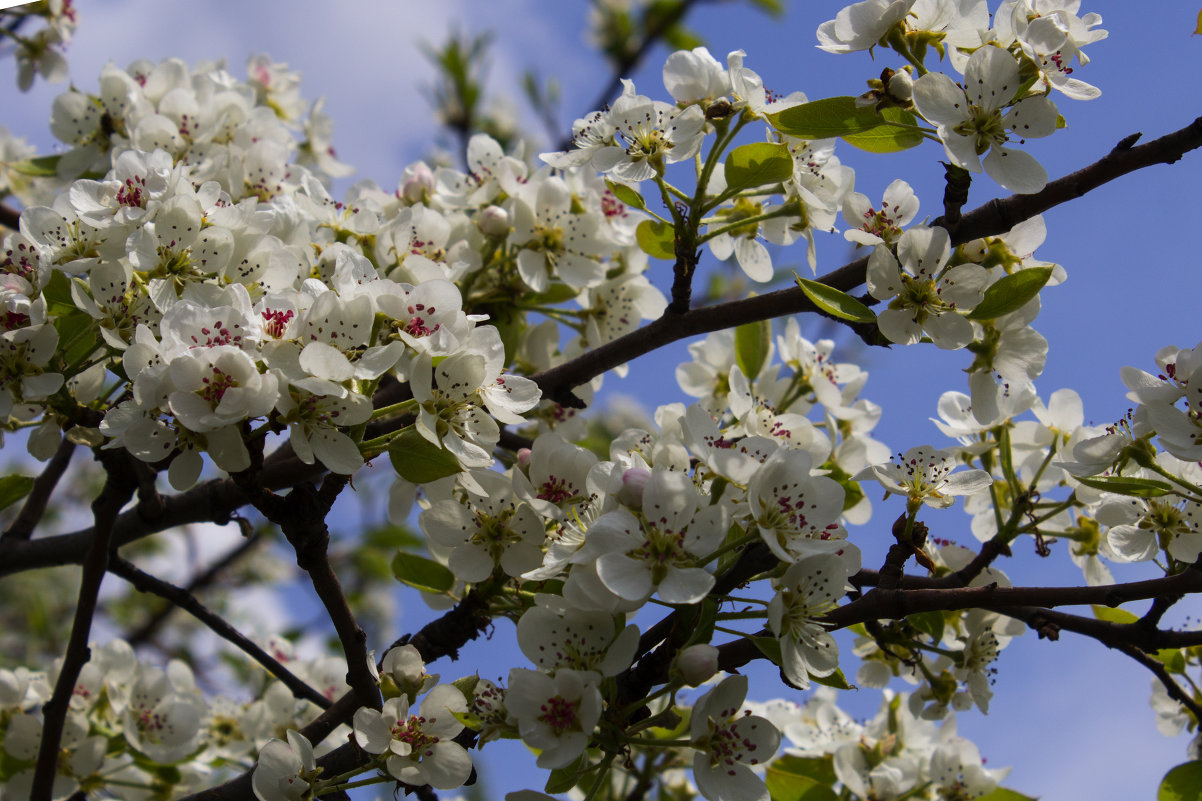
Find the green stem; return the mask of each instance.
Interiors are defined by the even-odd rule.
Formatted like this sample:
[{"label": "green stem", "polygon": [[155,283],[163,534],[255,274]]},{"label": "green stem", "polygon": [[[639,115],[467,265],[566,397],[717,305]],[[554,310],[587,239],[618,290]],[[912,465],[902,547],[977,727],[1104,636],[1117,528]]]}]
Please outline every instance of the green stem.
[{"label": "green stem", "polygon": [[419,404],[417,400],[412,398],[407,400],[379,408],[373,411],[370,420],[374,420],[395,414],[399,414],[416,409]]},{"label": "green stem", "polygon": [[703,235],[699,235],[696,241],[698,245],[702,244],[720,235],[731,232],[752,224],[757,224],[764,221],[792,215],[794,210],[789,206],[781,206],[771,211],[738,220],[729,224],[709,231]]},{"label": "green stem", "polygon": [[746,535],[720,547],[700,560],[699,564],[704,565],[709,563],[732,551],[736,550],[754,542],[760,538],[758,533]]}]

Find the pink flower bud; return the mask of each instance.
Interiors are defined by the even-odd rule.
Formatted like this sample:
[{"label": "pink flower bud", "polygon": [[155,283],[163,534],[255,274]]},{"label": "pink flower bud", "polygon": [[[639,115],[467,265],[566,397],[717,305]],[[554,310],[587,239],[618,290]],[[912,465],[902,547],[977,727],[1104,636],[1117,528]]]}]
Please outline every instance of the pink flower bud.
[{"label": "pink flower bud", "polygon": [[491,205],[482,210],[477,217],[477,223],[480,229],[486,236],[495,237],[508,236],[510,229],[510,221],[508,212],[499,206]]},{"label": "pink flower bud", "polygon": [[698,686],[713,676],[718,671],[718,648],[709,644],[697,644],[686,648],[677,655],[674,666],[688,685],[694,687]]},{"label": "pink flower bud", "polygon": [[532,451],[528,448],[520,448],[516,454],[516,463],[518,467],[524,470],[528,470],[532,457]]},{"label": "pink flower bud", "polygon": [[400,194],[403,199],[410,203],[423,202],[434,187],[434,175],[426,164],[419,162],[406,168],[402,177]]},{"label": "pink flower bud", "polygon": [[650,471],[645,468],[635,467],[626,470],[622,477],[622,486],[617,495],[619,502],[633,508],[642,508],[644,489],[651,475]]}]

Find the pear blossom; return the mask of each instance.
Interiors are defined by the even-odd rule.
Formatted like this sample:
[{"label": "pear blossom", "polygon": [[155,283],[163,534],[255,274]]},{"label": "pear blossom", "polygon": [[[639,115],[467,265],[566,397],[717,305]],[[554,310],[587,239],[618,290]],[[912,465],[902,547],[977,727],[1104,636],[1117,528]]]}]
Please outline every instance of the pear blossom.
[{"label": "pear blossom", "polygon": [[747,676],[733,675],[726,678],[694,703],[689,731],[693,747],[698,751],[693,758],[693,775],[700,793],[712,801],[727,799],[734,801],[766,801],[769,797],[766,785],[753,771],[751,766],[767,763],[774,755],[780,743],[780,732],[765,718],[749,714],[740,714],[748,688]]},{"label": "pear blossom", "polygon": [[811,675],[821,677],[831,675],[838,667],[838,647],[832,636],[818,620],[835,608],[846,587],[847,577],[859,569],[860,555],[854,545],[846,544],[840,553],[822,554],[806,557],[793,562],[785,573],[775,584],[776,592],[768,608],[768,624],[780,641],[782,658],[782,672],[789,682],[801,689],[809,688]]},{"label": "pear blossom", "polygon": [[406,695],[385,700],[381,711],[363,707],[354,714],[354,739],[366,752],[384,756],[388,773],[398,780],[416,786],[428,784],[437,789],[453,789],[462,785],[470,775],[472,762],[465,749],[451,739],[464,728],[454,715],[466,712],[467,704],[461,692],[452,685],[437,685],[423,698],[419,714],[413,714]]},{"label": "pear blossom", "polygon": [[992,483],[992,478],[984,470],[972,469],[952,474],[958,461],[952,452],[936,450],[927,446],[917,446],[897,456],[897,461],[870,467],[856,476],[856,480],[874,478],[879,481],[888,493],[906,496],[910,506],[926,505],[935,508],[946,508],[952,505],[956,496],[973,494],[982,491]]},{"label": "pear blossom", "polygon": [[603,705],[595,674],[568,669],[559,669],[553,677],[537,671],[515,668],[509,673],[506,707],[516,721],[522,741],[540,750],[537,762],[539,768],[554,769],[567,766],[585,750],[600,719]]},{"label": "pear blossom", "polygon": [[973,325],[960,314],[960,310],[968,311],[980,301],[987,282],[986,272],[977,264],[962,264],[945,269],[951,257],[950,237],[946,229],[921,227],[907,230],[899,238],[896,260],[886,246],[877,246],[869,258],[867,281],[870,294],[879,300],[889,300],[889,307],[877,315],[881,332],[892,341],[901,344],[914,344],[926,333],[939,348],[952,349],[963,347],[973,339]]},{"label": "pear blossom", "polygon": [[260,750],[252,779],[252,789],[258,801],[299,801],[308,795],[318,774],[312,746],[304,736],[293,730],[288,730],[286,734],[287,740],[272,739]]},{"label": "pear blossom", "polygon": [[986,45],[974,52],[964,70],[965,84],[963,88],[941,73],[930,72],[915,81],[913,93],[915,108],[935,126],[951,161],[972,172],[984,170],[1004,188],[1021,194],[1040,191],[1048,181],[1046,171],[1031,155],[1005,146],[1010,140],[1010,131],[1022,139],[1048,136],[1056,130],[1058,113],[1052,101],[1043,96],[1030,96],[1013,103],[1020,86],[1019,64],[1006,50]]}]

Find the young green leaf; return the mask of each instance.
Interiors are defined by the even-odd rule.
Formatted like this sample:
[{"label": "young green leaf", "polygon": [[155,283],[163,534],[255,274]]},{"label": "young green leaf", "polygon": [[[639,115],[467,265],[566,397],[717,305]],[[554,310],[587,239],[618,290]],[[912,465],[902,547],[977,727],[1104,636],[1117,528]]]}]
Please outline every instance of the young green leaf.
[{"label": "young green leaf", "polygon": [[8,475],[0,479],[0,509],[3,509],[24,498],[32,489],[35,480],[30,477],[19,475]]},{"label": "young green leaf", "polygon": [[416,484],[427,483],[460,472],[461,468],[456,458],[447,450],[428,441],[415,428],[411,427],[401,432],[389,447],[389,457],[394,468],[400,477]]},{"label": "young green leaf", "polygon": [[834,317],[854,322],[871,324],[876,321],[875,314],[861,302],[841,291],[819,282],[803,278],[794,272],[797,284],[810,301],[821,310]]},{"label": "young green leaf", "polygon": [[645,220],[638,225],[636,232],[636,239],[641,249],[649,255],[655,258],[670,260],[675,260],[675,232],[672,225],[656,220]]},{"label": "young green leaf", "polygon": [[400,550],[392,560],[393,575],[401,582],[424,592],[442,594],[452,590],[456,579],[447,567],[430,559]]},{"label": "young green leaf", "polygon": [[786,145],[779,143],[758,142],[740,146],[729,153],[725,161],[725,177],[729,190],[740,190],[779,183],[790,178],[793,173],[793,160]]},{"label": "young green leaf", "polygon": [[1133,477],[1109,476],[1085,476],[1076,478],[1080,483],[1095,489],[1133,497],[1150,498],[1159,497],[1172,492],[1172,487],[1165,482],[1157,480]]},{"label": "young green leaf", "polygon": [[847,680],[841,669],[837,669],[831,675],[819,677],[809,673],[810,680],[815,683],[841,690],[852,690],[858,688],[854,685],[850,684]]},{"label": "young green leaf", "polygon": [[857,107],[853,96],[827,98],[802,104],[768,115],[768,122],[781,133],[806,139],[822,139],[855,135],[881,126],[886,119],[872,107]]},{"label": "young green leaf", "polygon": [[646,204],[645,200],[639,192],[627,185],[615,182],[610,180],[606,180],[606,184],[610,192],[622,203],[628,206],[642,210],[646,208]]},{"label": "young green leaf", "polygon": [[1164,777],[1158,790],[1157,801],[1202,801],[1202,761],[1195,760],[1178,765],[1171,769]]},{"label": "young green leaf", "polygon": [[1138,616],[1127,610],[1119,608],[1115,608],[1099,605],[1092,605],[1092,609],[1097,619],[1107,622],[1119,624],[1130,624],[1138,621]]},{"label": "young green leaf", "polygon": [[1008,788],[998,787],[993,791],[981,797],[976,801],[1038,801],[1038,799],[1018,792]]},{"label": "young green leaf", "polygon": [[774,773],[779,774],[804,776],[822,784],[832,785],[838,780],[833,763],[833,755],[828,754],[821,757],[803,757],[787,754],[769,763],[767,769],[766,776],[770,776]]},{"label": "young green leaf", "polygon": [[774,769],[778,761],[769,766],[764,779],[772,801],[836,801],[839,797],[829,784],[820,782],[810,776]]},{"label": "young green leaf", "polygon": [[766,320],[750,323],[736,327],[734,339],[736,362],[743,374],[751,380],[758,376],[769,356],[772,346],[771,323]]},{"label": "young green leaf", "polygon": [[917,127],[917,118],[909,111],[891,106],[881,111],[881,117],[889,122],[858,133],[847,134],[842,137],[847,143],[859,149],[874,153],[893,153],[916,147],[924,141],[924,135]]},{"label": "young green leaf", "polygon": [[1002,278],[987,289],[982,300],[969,315],[969,319],[978,320],[994,319],[1016,311],[1036,296],[1051,277],[1052,267],[1020,270]]},{"label": "young green leaf", "polygon": [[9,169],[22,174],[34,177],[56,177],[58,164],[61,158],[61,154],[56,155],[40,156],[16,162],[8,165]]}]

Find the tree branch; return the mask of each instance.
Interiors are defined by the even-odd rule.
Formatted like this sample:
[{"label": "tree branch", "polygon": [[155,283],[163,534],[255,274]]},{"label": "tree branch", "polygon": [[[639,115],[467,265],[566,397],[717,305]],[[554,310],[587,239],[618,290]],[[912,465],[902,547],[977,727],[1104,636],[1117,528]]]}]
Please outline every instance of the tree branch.
[{"label": "tree branch", "polygon": [[242,634],[223,618],[210,610],[188,591],[147,573],[121,557],[113,554],[108,570],[125,580],[141,592],[157,595],[192,615],[216,634],[243,651],[289,688],[295,697],[307,700],[324,709],[332,706],[332,701],[307,684],[277,660]]},{"label": "tree branch", "polygon": [[[815,310],[800,288],[789,288],[754,297],[694,309],[683,314],[667,314],[641,328],[568,361],[532,376],[545,396],[566,406],[579,403],[570,390],[609,370],[677,340],[751,322]],[[992,200],[962,217],[951,238],[954,245],[982,237],[1003,234],[1021,222],[1068,201],[1073,200],[1122,175],[1157,164],[1177,162],[1186,152],[1202,147],[1202,117],[1184,128],[1140,146],[1116,149],[1093,164],[1050,183],[1041,192]],[[864,283],[868,258],[863,257],[824,275],[818,281],[847,292]],[[941,225],[943,217],[932,224]]]},{"label": "tree branch", "polygon": [[78,601],[67,648],[51,699],[43,707],[44,724],[31,791],[31,801],[50,801],[60,753],[60,745],[70,701],[81,670],[90,658],[89,637],[101,583],[108,567],[114,524],[120,509],[132,496],[137,486],[129,455],[122,451],[97,451],[97,457],[105,467],[107,475],[104,487],[93,503],[94,535],[83,568]]},{"label": "tree branch", "polygon": [[1129,656],[1152,672],[1165,688],[1169,696],[1187,708],[1192,715],[1195,721],[1202,721],[1202,706],[1176,682],[1161,663],[1151,658],[1137,648],[1124,646],[1117,649]]}]

